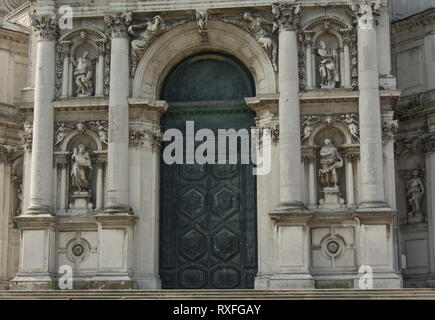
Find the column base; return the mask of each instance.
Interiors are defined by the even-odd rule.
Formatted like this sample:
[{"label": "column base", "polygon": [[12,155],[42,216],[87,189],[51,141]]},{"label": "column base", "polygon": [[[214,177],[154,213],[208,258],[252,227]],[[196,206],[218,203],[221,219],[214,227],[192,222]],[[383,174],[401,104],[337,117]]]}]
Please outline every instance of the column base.
[{"label": "column base", "polygon": [[[402,276],[394,272],[378,272],[374,271],[373,274],[373,279],[372,281],[373,289],[396,289],[403,288],[403,281]],[[355,290],[356,289],[365,289],[364,287],[360,287],[359,280],[360,282],[360,278],[356,276],[354,283]]]},{"label": "column base", "polygon": [[272,276],[269,280],[269,289],[315,289],[315,282],[311,274],[307,273],[293,273],[291,274],[277,274]]},{"label": "column base", "polygon": [[132,208],[128,206],[124,205],[110,205],[106,207],[105,207],[103,211],[107,214],[133,214]]},{"label": "column base", "polygon": [[303,202],[299,201],[294,201],[296,202],[280,203],[278,207],[272,212],[277,214],[284,213],[293,213],[308,214],[308,210],[305,207]]},{"label": "column base", "polygon": [[53,208],[50,206],[32,206],[28,208],[27,209],[25,213],[27,215],[39,215],[44,214],[53,215]]},{"label": "column base", "polygon": [[134,278],[133,281],[133,288],[136,289],[161,289],[162,287],[160,278],[155,276],[153,277],[150,276],[149,278],[143,277]]},{"label": "column base", "polygon": [[18,275],[10,281],[10,286],[9,286],[11,290],[53,290],[55,286],[55,282],[52,276],[48,275]]},{"label": "column base", "polygon": [[361,202],[358,204],[358,208],[360,209],[377,208],[387,209],[391,210],[387,202],[383,201],[370,201],[366,202]]}]

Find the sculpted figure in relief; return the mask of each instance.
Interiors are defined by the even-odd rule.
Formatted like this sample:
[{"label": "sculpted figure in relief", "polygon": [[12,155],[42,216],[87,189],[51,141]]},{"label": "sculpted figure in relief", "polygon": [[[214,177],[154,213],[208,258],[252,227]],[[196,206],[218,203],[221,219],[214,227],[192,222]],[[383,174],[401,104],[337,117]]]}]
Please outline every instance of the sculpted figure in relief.
[{"label": "sculpted figure in relief", "polygon": [[414,214],[419,213],[421,213],[421,205],[422,199],[424,192],[424,188],[421,180],[418,175],[418,171],[414,170],[412,174],[412,176],[407,182],[407,195],[408,203],[412,213]]},{"label": "sculpted figure in relief", "polygon": [[314,128],[314,124],[320,122],[321,118],[317,116],[305,116],[305,119],[303,123],[302,124],[303,129],[302,142],[309,138]]},{"label": "sculpted figure in relief", "polygon": [[325,139],[322,147],[320,151],[320,164],[321,168],[319,170],[319,175],[322,186],[327,187],[334,186],[332,187],[337,187],[338,179],[337,170],[343,166],[343,161],[337,150],[333,145],[330,139]]},{"label": "sculpted figure in relief", "polygon": [[152,39],[157,36],[180,24],[188,22],[185,20],[181,20],[175,23],[167,24],[164,20],[161,15],[155,15],[153,19],[144,23],[133,25],[129,25],[128,32],[137,39],[132,41],[131,60],[132,58],[132,74],[134,74],[138,64],[144,53],[146,49],[150,44]]},{"label": "sculpted figure in relief", "polygon": [[350,133],[358,142],[359,140],[359,136],[358,121],[354,118],[356,118],[355,114],[347,114],[341,117],[343,118],[342,120],[347,126]]},{"label": "sculpted figure in relief", "polygon": [[64,123],[60,123],[59,126],[59,127],[56,133],[56,141],[54,145],[56,146],[60,144],[64,139],[67,135],[69,130],[65,125]]},{"label": "sculpted figure in relief", "polygon": [[77,86],[77,96],[91,96],[92,94],[93,86],[92,82],[93,78],[92,63],[91,58],[90,60],[88,51],[85,51],[82,57],[81,57],[76,61],[74,62],[75,70],[74,72],[75,82]]},{"label": "sculpted figure in relief", "polygon": [[92,170],[92,166],[91,159],[89,153],[85,150],[85,146],[81,143],[78,147],[78,149],[74,147],[73,154],[71,157],[72,163],[71,175],[73,188],[74,188],[81,193],[82,189],[89,190],[90,185],[90,175]]},{"label": "sculpted figure in relief", "polygon": [[[255,38],[266,51],[271,59],[274,70],[276,72],[278,71],[277,58],[277,44],[272,38],[271,34],[276,31],[277,25],[272,22],[265,19],[257,15],[255,15],[249,12],[245,12],[243,16],[243,22],[235,19],[223,19],[223,21],[229,23],[237,25],[245,29],[255,37]],[[271,32],[266,31],[268,27],[273,27]]]},{"label": "sculpted figure in relief", "polygon": [[319,43],[320,47],[318,50],[318,53],[321,59],[320,61],[319,70],[321,78],[321,87],[334,88],[336,82],[339,82],[339,77],[336,69],[337,61],[337,54],[335,50],[327,48],[326,44],[322,39]]}]

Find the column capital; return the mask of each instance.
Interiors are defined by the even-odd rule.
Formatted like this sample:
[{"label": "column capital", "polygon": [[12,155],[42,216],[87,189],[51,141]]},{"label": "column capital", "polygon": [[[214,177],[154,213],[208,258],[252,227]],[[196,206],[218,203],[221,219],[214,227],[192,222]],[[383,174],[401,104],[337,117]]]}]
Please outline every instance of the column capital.
[{"label": "column capital", "polygon": [[55,41],[59,34],[59,27],[57,21],[56,15],[47,15],[49,16],[41,15],[31,15],[31,25],[35,31],[40,40]]},{"label": "column capital", "polygon": [[279,28],[279,31],[289,30],[288,31],[296,30],[299,22],[300,13],[302,9],[299,4],[281,3],[273,3],[272,6],[272,13],[275,19],[275,28]]},{"label": "column capital", "polygon": [[351,10],[353,11],[357,18],[358,26],[359,29],[375,29],[376,23],[375,15],[378,15],[379,10],[380,6],[379,1],[369,1],[365,0],[363,3],[355,4],[350,5]]},{"label": "column capital", "polygon": [[109,14],[105,15],[104,20],[106,24],[108,31],[112,38],[127,38],[128,34],[128,28],[132,21],[132,13],[128,11],[123,13]]}]

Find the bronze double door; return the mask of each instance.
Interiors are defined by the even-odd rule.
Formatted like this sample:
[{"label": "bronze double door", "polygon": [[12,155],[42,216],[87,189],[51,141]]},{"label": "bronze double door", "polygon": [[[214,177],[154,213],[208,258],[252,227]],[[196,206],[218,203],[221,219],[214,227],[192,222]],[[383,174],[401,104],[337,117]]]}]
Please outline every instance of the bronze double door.
[{"label": "bronze double door", "polygon": [[[214,288],[228,289],[235,288],[253,288],[257,267],[256,183],[256,179],[252,172],[252,164],[211,164],[165,164],[162,157],[161,165],[160,240],[160,274],[163,288],[195,289]],[[252,84],[248,82],[246,74],[236,75],[230,73],[246,72],[235,61],[229,58],[213,55],[191,58],[178,66],[169,78],[163,96],[169,103],[168,113],[162,118],[162,129],[176,128],[185,134],[186,121],[194,121],[195,131],[204,128],[213,130],[217,141],[218,129],[249,129],[255,125],[253,113],[246,106],[240,96],[253,96]],[[174,90],[174,86],[180,86],[190,82],[189,77],[197,84],[194,92]],[[227,95],[225,100],[215,98],[214,94],[222,96],[222,92]],[[165,142],[161,148],[165,148],[170,142]]]}]

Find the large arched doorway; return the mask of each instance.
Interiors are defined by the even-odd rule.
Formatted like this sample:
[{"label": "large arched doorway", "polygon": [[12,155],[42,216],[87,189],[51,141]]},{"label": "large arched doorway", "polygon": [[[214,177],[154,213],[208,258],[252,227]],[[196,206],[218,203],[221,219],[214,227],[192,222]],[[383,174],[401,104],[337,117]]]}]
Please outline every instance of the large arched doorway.
[{"label": "large arched doorway", "polygon": [[[256,183],[251,164],[211,164],[165,164],[162,157],[161,167],[160,273],[163,288],[201,289],[206,288],[253,288],[257,267],[256,187]],[[204,128],[211,129],[217,137],[218,129],[249,129],[255,125],[254,115],[243,101],[244,97],[255,96],[255,91],[251,75],[239,62],[232,58],[218,54],[204,54],[186,59],[173,69],[166,79],[160,97],[169,103],[168,111],[161,119],[162,131],[172,128],[179,129],[184,135],[184,163],[186,163],[186,121],[194,121],[195,131]],[[170,143],[165,142],[163,148]]]}]

